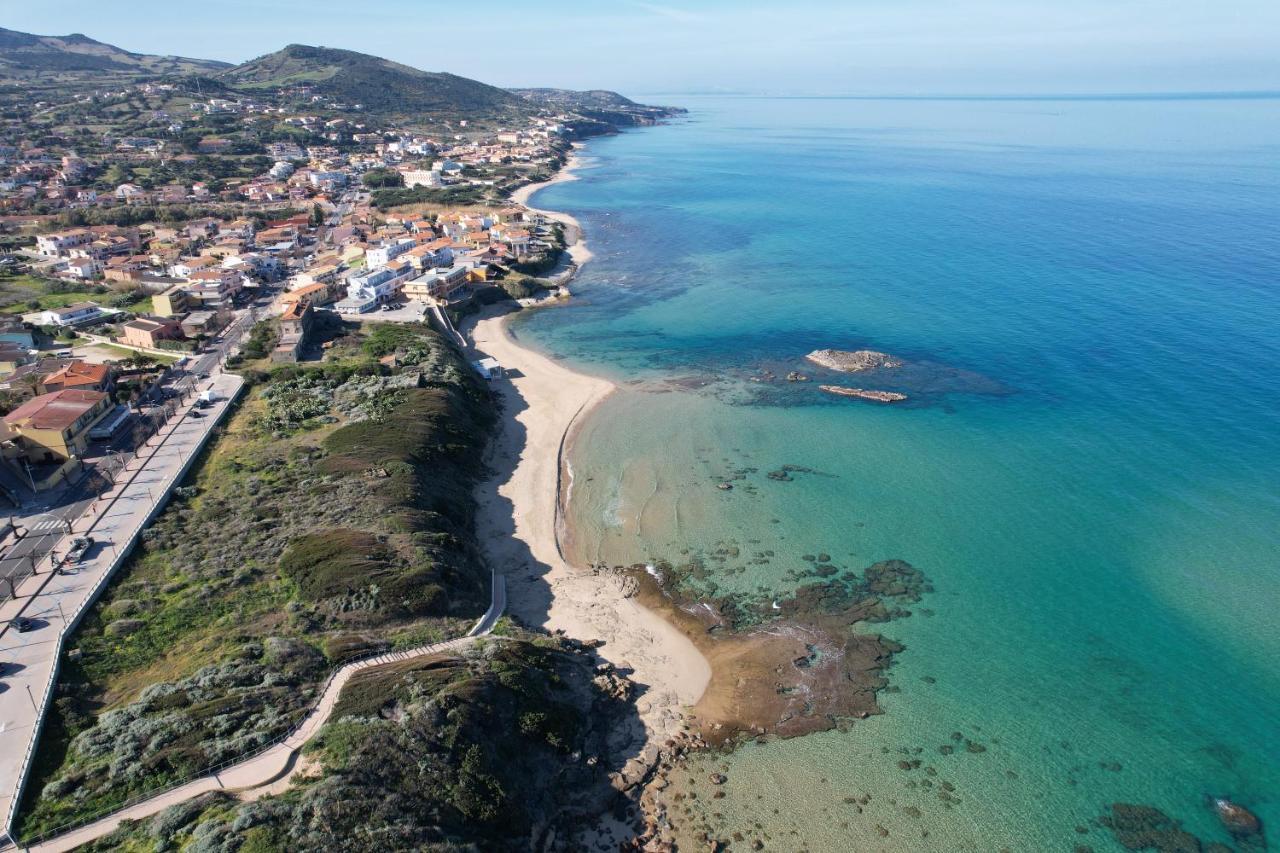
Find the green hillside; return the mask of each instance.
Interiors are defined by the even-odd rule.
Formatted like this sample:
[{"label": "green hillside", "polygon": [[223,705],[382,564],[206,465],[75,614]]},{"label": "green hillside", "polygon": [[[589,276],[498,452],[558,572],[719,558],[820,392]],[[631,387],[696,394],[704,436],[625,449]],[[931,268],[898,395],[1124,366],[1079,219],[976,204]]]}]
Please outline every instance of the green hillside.
[{"label": "green hillside", "polygon": [[130,52],[79,34],[60,36],[42,36],[0,28],[0,78],[19,78],[24,79],[54,76],[101,74],[157,75],[207,73],[227,68],[229,63],[172,56],[155,56]]},{"label": "green hillside", "polygon": [[404,114],[427,114],[445,118],[455,116],[496,118],[526,114],[535,111],[532,104],[505,90],[452,74],[427,72],[384,59],[352,51],[295,44],[224,71],[219,77],[229,85],[239,88],[276,88],[300,86],[348,105],[359,104],[370,112]]}]

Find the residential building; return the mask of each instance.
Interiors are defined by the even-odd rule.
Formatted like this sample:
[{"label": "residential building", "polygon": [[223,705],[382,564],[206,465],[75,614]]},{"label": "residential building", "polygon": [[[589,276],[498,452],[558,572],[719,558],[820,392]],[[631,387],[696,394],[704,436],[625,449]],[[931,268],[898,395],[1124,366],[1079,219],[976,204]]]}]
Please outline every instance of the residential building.
[{"label": "residential building", "polygon": [[158,316],[163,317],[183,316],[190,308],[193,300],[185,284],[177,284],[152,297],[153,313]]},{"label": "residential building", "polygon": [[37,236],[37,250],[39,254],[50,257],[59,257],[66,256],[72,248],[93,242],[94,234],[86,230],[73,230]]},{"label": "residential building", "polygon": [[220,262],[215,258],[207,256],[202,256],[194,258],[185,258],[170,266],[169,271],[172,276],[183,278],[188,278],[197,272],[219,266]]},{"label": "residential building", "polygon": [[5,458],[26,461],[30,463],[55,463],[82,455],[87,446],[89,429],[111,408],[108,395],[100,391],[71,389],[43,394],[27,401],[0,420],[0,450]]},{"label": "residential building", "polygon": [[34,358],[29,349],[9,341],[0,340],[0,377],[8,377],[21,367],[32,362]]},{"label": "residential building", "polygon": [[156,349],[160,341],[181,339],[182,335],[180,323],[176,318],[139,318],[122,325],[121,343],[131,346]]},{"label": "residential building", "polygon": [[214,308],[229,307],[235,297],[243,288],[244,278],[238,271],[227,269],[202,270],[189,277],[188,291],[192,299],[207,309]]},{"label": "residential building", "polygon": [[314,310],[311,304],[303,299],[286,305],[280,320],[280,340],[271,355],[272,362],[289,363],[297,361],[306,343],[306,339],[314,320]]},{"label": "residential building", "polygon": [[431,188],[444,186],[440,172],[434,170],[416,169],[405,169],[400,171],[406,187],[411,188],[421,186]]},{"label": "residential building", "polygon": [[216,332],[221,325],[218,313],[213,311],[193,311],[180,320],[180,329],[183,336],[189,339],[194,339],[202,335],[210,335]]},{"label": "residential building", "polygon": [[63,267],[61,274],[65,277],[81,280],[91,280],[99,278],[103,271],[102,263],[94,258],[86,257],[70,258]]},{"label": "residential building", "polygon": [[104,391],[108,389],[112,379],[111,368],[103,364],[96,364],[79,360],[74,360],[62,366],[55,371],[44,376],[40,383],[39,390],[43,393],[74,389]]},{"label": "residential building", "polygon": [[405,238],[376,247],[366,247],[365,254],[369,268],[385,267],[392,260],[409,251],[415,247],[416,243],[412,238]]},{"label": "residential building", "polygon": [[471,269],[469,265],[458,264],[447,268],[435,270],[406,283],[403,288],[403,293],[406,298],[427,301],[431,299],[446,300],[458,289],[467,283]]},{"label": "residential building", "polygon": [[63,327],[85,325],[105,319],[111,315],[103,310],[99,305],[89,302],[82,302],[59,308],[47,310],[41,313],[40,320],[42,325],[51,325]]}]

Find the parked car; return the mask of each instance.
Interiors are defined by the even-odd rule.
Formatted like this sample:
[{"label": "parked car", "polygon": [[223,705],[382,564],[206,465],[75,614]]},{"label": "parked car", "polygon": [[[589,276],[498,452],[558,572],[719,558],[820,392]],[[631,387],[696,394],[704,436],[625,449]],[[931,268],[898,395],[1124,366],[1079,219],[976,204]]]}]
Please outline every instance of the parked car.
[{"label": "parked car", "polygon": [[9,626],[15,629],[21,633],[27,632],[31,630],[35,627],[34,623],[29,619],[20,616],[10,620]]},{"label": "parked car", "polygon": [[77,562],[81,560],[94,542],[93,537],[77,537],[72,540],[71,546],[66,555],[66,562]]}]

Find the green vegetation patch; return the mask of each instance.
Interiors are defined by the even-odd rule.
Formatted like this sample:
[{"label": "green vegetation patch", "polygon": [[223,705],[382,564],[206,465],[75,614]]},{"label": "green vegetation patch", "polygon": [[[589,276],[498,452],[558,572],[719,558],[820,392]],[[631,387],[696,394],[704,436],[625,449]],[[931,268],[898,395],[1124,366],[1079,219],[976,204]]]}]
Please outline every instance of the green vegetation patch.
[{"label": "green vegetation patch", "polygon": [[114,851],[146,839],[158,849],[258,849],[318,851],[336,849],[453,851],[460,850],[519,851],[541,848],[541,842],[554,836],[560,849],[588,849],[578,835],[602,814],[621,810],[622,800],[607,779],[635,749],[617,733],[639,724],[613,677],[596,676],[591,658],[569,642],[520,632],[515,638],[485,638],[451,653],[392,664],[356,673],[345,687],[331,719],[306,749],[320,763],[320,775],[296,780],[287,792],[240,805],[217,796],[178,806],[144,822],[126,826],[88,849]]},{"label": "green vegetation patch", "polygon": [[[473,538],[473,490],[494,412],[488,394],[455,350],[424,325],[405,332],[351,328],[334,349],[334,360],[313,367],[291,366],[251,374],[252,391],[179,489],[69,642],[55,712],[48,723],[22,812],[23,835],[44,832],[250,751],[285,734],[305,713],[323,679],[336,663],[358,654],[459,635],[488,605],[489,577]],[[318,404],[289,429],[274,429],[270,418],[284,406],[296,406],[302,392]],[[418,364],[393,368],[377,363],[363,349],[371,338],[398,356],[422,353]]]}]

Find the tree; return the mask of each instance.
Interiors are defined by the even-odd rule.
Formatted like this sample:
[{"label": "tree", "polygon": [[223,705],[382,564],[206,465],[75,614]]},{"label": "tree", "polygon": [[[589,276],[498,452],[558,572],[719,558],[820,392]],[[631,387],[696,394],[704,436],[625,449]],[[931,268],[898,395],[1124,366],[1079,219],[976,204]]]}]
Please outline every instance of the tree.
[{"label": "tree", "polygon": [[404,178],[399,172],[393,169],[380,168],[370,170],[363,175],[362,181],[365,186],[372,189],[378,189],[404,186]]},{"label": "tree", "polygon": [[318,227],[324,223],[326,217],[323,209],[319,203],[314,203],[312,209],[310,216],[310,225],[313,227]]},{"label": "tree", "polygon": [[108,168],[104,174],[102,181],[111,187],[115,187],[125,183],[130,183],[132,176],[132,171],[127,165],[120,163],[115,163]]}]

